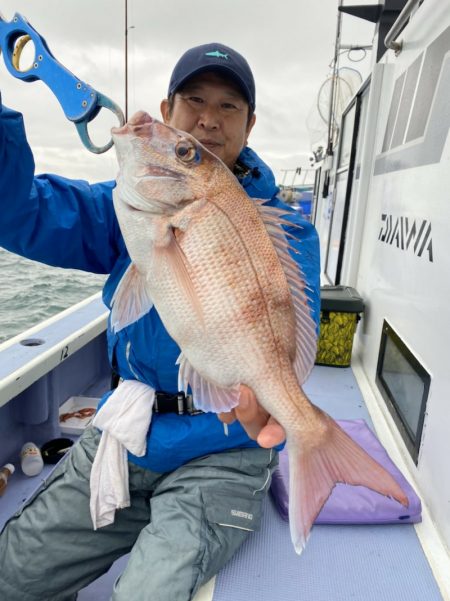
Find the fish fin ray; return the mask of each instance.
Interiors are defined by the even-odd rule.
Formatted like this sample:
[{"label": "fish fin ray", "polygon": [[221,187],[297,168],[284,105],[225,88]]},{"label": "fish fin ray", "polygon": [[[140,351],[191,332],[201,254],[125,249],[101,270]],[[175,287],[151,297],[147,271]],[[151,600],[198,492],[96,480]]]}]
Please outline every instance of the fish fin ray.
[{"label": "fish fin ray", "polygon": [[307,450],[301,445],[301,441],[288,442],[290,484],[289,509],[291,538],[297,553],[300,554],[306,543],[312,526],[320,511],[337,483],[365,486],[378,493],[394,499],[406,507],[408,506],[408,498],[393,476],[364,450],[325,413],[315,408],[325,419],[325,431],[322,435],[324,439],[323,444],[318,444]]},{"label": "fish fin ray", "polygon": [[239,384],[229,388],[223,388],[203,378],[191,365],[183,353],[181,353],[177,361],[179,367],[178,384],[179,390],[187,391],[189,384],[191,388],[195,407],[203,411],[217,413],[228,412],[239,404],[240,386]]},{"label": "fish fin ray", "polygon": [[296,261],[292,258],[291,253],[299,254],[299,251],[290,244],[287,237],[294,237],[282,228],[282,224],[302,228],[282,218],[288,212],[258,202],[257,206],[279,258],[287,280],[288,285],[292,293],[296,327],[295,335],[296,345],[296,351],[293,366],[298,381],[300,385],[306,380],[314,365],[317,352],[317,334],[316,325],[311,316],[311,312],[306,292],[307,288],[302,270]]},{"label": "fish fin ray", "polygon": [[145,276],[139,271],[134,263],[131,263],[125,272],[117,286],[111,301],[111,326],[113,331],[117,332],[134,322],[150,311],[153,305],[153,302],[149,294]]}]

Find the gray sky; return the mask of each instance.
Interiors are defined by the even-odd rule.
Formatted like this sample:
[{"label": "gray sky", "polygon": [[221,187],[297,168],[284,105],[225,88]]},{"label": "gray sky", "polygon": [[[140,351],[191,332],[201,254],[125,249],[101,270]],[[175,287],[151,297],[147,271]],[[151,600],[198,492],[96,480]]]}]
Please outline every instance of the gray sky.
[{"label": "gray sky", "polygon": [[[129,115],[140,108],[159,118],[160,100],[165,97],[170,73],[179,56],[190,46],[216,41],[232,46],[246,57],[254,73],[257,90],[256,109],[257,121],[249,143],[274,170],[279,183],[283,179],[282,170],[308,165],[310,142],[305,120],[316,122],[317,118],[311,111],[316,102],[319,89],[329,74],[334,48],[338,0],[188,0],[128,0],[129,52]],[[55,57],[74,74],[124,107],[124,0],[1,0],[0,9],[8,22],[16,11],[23,15],[45,39]],[[117,170],[114,150],[97,157],[82,147],[74,126],[65,117],[57,101],[43,82],[24,83],[10,76],[0,56],[0,85],[4,104],[24,113],[28,136],[35,155],[37,172],[49,172],[94,181],[114,178]],[[371,44],[375,26],[350,16],[344,16],[342,42]],[[107,140],[110,126],[115,124],[112,115],[103,110],[90,128],[94,141],[100,145]],[[355,63],[343,56],[342,65],[360,70],[364,78],[370,69],[370,52],[364,61]],[[23,53],[24,66],[32,62],[32,44]],[[368,2],[352,0],[347,4],[360,4]],[[293,175],[288,175],[285,183],[291,183]]]}]

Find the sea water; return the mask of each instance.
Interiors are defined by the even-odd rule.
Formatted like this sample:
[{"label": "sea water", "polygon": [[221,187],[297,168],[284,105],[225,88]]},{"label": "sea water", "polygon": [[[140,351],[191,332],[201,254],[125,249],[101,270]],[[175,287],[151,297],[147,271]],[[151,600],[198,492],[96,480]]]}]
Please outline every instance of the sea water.
[{"label": "sea water", "polygon": [[25,259],[0,248],[0,343],[24,331],[40,322],[101,290],[107,276],[87,273],[77,270],[70,270],[51,267]]}]

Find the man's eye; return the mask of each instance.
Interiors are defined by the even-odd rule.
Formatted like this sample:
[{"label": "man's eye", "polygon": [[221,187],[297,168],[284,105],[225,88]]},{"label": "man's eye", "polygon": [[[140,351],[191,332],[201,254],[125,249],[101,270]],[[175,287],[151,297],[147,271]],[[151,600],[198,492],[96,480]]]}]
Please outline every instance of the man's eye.
[{"label": "man's eye", "polygon": [[222,106],[225,110],[238,110],[238,107],[235,105],[231,103],[223,103]]},{"label": "man's eye", "polygon": [[193,96],[191,96],[188,98],[191,102],[196,103],[202,103],[203,101],[203,99],[199,97]]}]

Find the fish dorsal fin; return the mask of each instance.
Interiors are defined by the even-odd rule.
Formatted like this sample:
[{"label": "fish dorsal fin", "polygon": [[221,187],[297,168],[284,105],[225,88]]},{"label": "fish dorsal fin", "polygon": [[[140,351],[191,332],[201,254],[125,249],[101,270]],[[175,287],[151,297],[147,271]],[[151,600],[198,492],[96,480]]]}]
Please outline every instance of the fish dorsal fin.
[{"label": "fish dorsal fin", "polygon": [[282,225],[300,229],[301,227],[284,218],[288,214],[285,210],[263,204],[265,200],[257,200],[256,204],[279,258],[281,264],[284,270],[292,296],[295,311],[296,331],[296,353],[293,367],[300,385],[306,380],[314,364],[317,351],[317,338],[316,325],[312,317],[306,293],[307,288],[304,277],[299,264],[292,258],[291,253],[299,255],[300,251],[289,243],[288,237],[298,241],[297,237],[283,229]]},{"label": "fish dorsal fin", "polygon": [[240,388],[239,384],[229,388],[220,387],[203,378],[191,365],[182,352],[177,361],[179,365],[178,388],[186,393],[189,385],[191,388],[195,407],[203,411],[217,413],[228,412],[238,405],[239,400]]},{"label": "fish dorsal fin", "polygon": [[116,289],[112,298],[111,325],[113,331],[117,332],[134,322],[150,311],[153,305],[146,284],[146,279],[144,275],[140,273],[135,264],[131,263],[122,277]]}]

